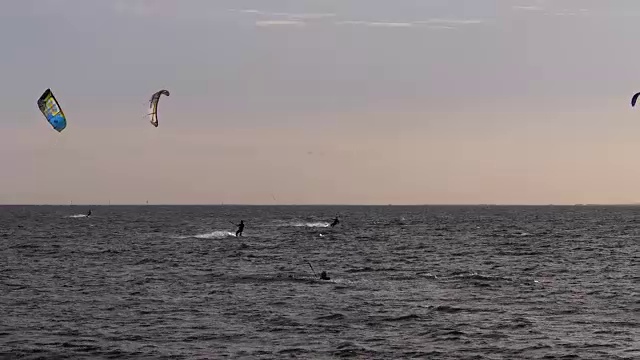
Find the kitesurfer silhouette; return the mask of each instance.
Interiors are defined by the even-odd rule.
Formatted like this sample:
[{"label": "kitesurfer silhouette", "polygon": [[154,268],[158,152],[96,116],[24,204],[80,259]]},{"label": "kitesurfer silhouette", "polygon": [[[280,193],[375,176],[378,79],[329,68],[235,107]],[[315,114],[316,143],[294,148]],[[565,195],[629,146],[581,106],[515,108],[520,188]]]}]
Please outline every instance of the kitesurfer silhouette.
[{"label": "kitesurfer silhouette", "polygon": [[244,227],[244,223],[242,219],[240,223],[240,224],[236,225],[238,226],[238,230],[236,232],[236,237],[242,236],[242,234]]},{"label": "kitesurfer silhouette", "polygon": [[332,227],[336,226],[339,222],[338,217],[336,216],[332,223],[329,225]]},{"label": "kitesurfer silhouette", "polygon": [[325,280],[330,280],[330,279],[327,275],[326,271],[322,271],[321,274],[320,279]]}]

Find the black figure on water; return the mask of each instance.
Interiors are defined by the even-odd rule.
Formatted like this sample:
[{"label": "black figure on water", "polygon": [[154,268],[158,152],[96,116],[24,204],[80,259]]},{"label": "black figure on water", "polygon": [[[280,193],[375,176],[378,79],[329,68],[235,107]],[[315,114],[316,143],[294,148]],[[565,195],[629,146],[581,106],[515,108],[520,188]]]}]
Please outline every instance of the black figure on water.
[{"label": "black figure on water", "polygon": [[92,212],[90,209],[86,216],[89,217],[91,216]]},{"label": "black figure on water", "polygon": [[325,280],[330,280],[330,277],[328,277],[326,271],[322,271],[321,274],[320,279]]},{"label": "black figure on water", "polygon": [[332,227],[336,226],[339,222],[338,217],[336,216],[332,223],[329,225]]},{"label": "black figure on water", "polygon": [[[326,271],[322,271],[320,277],[321,280],[330,280],[330,279],[327,275]],[[307,261],[308,264],[312,270],[314,274],[314,276],[318,276],[317,275],[310,262]]]},{"label": "black figure on water", "polygon": [[244,227],[244,223],[242,219],[240,223],[240,224],[236,225],[238,226],[238,230],[236,232],[236,237],[242,236],[242,234]]}]

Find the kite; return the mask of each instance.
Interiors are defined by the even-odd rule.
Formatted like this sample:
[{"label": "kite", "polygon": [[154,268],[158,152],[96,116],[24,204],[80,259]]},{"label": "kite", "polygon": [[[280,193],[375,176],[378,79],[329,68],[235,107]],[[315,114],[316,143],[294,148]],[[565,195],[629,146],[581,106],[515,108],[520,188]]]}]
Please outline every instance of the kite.
[{"label": "kite", "polygon": [[46,89],[37,102],[38,107],[45,117],[50,124],[56,131],[61,132],[66,128],[67,122],[66,118],[58,102],[50,89]]},{"label": "kite", "polygon": [[150,107],[150,121],[153,126],[158,127],[158,117],[157,113],[159,98],[160,100],[161,95],[164,95],[169,96],[170,94],[168,90],[163,89],[153,94],[150,100],[149,99]]},{"label": "kite", "polygon": [[640,95],[640,92],[636,93],[632,98],[631,103],[632,106],[635,106],[637,100]]}]

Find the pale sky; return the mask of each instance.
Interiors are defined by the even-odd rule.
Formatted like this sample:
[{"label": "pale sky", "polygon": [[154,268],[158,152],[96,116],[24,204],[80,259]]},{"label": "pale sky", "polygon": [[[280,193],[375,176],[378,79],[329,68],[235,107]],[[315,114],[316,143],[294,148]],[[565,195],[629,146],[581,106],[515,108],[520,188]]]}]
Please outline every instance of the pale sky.
[{"label": "pale sky", "polygon": [[[134,203],[167,204],[526,204],[627,203],[640,201],[640,110],[630,107],[630,97],[640,89],[640,0],[352,0],[16,0],[3,2],[0,12],[0,152],[0,204],[130,204]],[[50,86],[68,117],[68,127],[57,134],[36,107],[37,98]],[[148,97],[162,88],[172,93],[160,100],[159,127],[155,129],[146,118]]]}]

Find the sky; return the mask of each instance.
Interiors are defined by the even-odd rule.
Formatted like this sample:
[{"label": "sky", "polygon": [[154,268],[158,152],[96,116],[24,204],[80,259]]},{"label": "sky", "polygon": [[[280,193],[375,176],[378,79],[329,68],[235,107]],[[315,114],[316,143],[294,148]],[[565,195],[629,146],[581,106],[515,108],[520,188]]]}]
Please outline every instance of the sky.
[{"label": "sky", "polygon": [[[631,95],[640,90],[640,2],[636,0],[319,0],[22,0],[3,3],[0,13],[0,153],[0,204],[207,204],[524,204],[633,203],[640,201],[640,110],[630,106]],[[68,127],[59,134],[47,123],[35,103],[46,88],[52,89],[68,119]],[[163,88],[172,94],[159,100],[159,128],[153,127],[146,117],[150,95]]]}]

